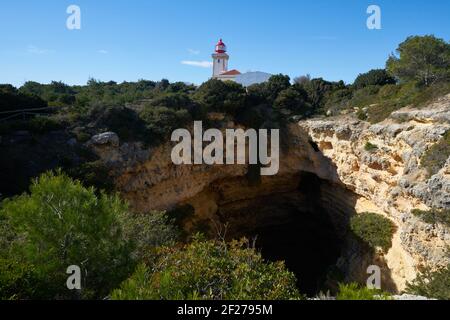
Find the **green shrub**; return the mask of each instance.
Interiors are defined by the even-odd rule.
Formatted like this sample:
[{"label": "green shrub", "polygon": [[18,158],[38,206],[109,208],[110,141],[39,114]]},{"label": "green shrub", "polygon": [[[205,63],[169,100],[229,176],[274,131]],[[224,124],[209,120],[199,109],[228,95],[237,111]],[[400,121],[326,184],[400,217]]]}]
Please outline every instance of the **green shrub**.
[{"label": "green shrub", "polygon": [[80,165],[66,170],[70,177],[81,181],[85,187],[94,187],[98,190],[102,190],[110,192],[114,190],[114,185],[112,177],[109,174],[109,170],[102,161],[94,161],[90,162],[85,162]]},{"label": "green shrub", "polygon": [[389,117],[392,113],[393,112],[401,108],[402,107],[398,104],[390,102],[386,102],[384,103],[376,104],[369,107],[367,111],[367,118],[369,122],[373,124],[378,123],[384,120]]},{"label": "green shrub", "polygon": [[11,85],[4,84],[0,84],[0,111],[9,111],[27,109],[38,108],[42,108],[47,107],[48,103],[35,95],[21,92]]},{"label": "green shrub", "polygon": [[423,36],[411,36],[401,43],[397,49],[397,55],[391,55],[386,64],[388,72],[401,81],[406,81],[417,82],[423,85],[428,86],[440,81],[448,81],[450,78],[450,45],[446,40],[438,38],[432,35],[427,35]]},{"label": "green shrub", "polygon": [[91,139],[91,135],[85,132],[76,132],[75,134],[77,142],[84,143],[90,140]]},{"label": "green shrub", "polygon": [[170,136],[173,130],[186,127],[191,121],[191,117],[188,111],[184,109],[177,110],[166,107],[161,106],[157,107],[150,105],[146,105],[139,115],[146,125],[146,127],[151,136],[158,141],[160,141]]},{"label": "green shrub", "polygon": [[63,128],[63,126],[61,122],[55,119],[50,116],[27,116],[27,119],[20,119],[5,121],[0,123],[0,134],[9,134],[15,131],[23,130],[28,131],[35,134],[43,134],[47,133],[51,131],[59,130]]},{"label": "green shrub", "polygon": [[382,248],[386,252],[392,245],[392,238],[395,231],[395,226],[391,220],[375,213],[367,212],[356,215],[351,218],[350,225],[351,231],[361,240],[372,248]]},{"label": "green shrub", "polygon": [[127,207],[118,197],[101,194],[98,198],[93,189],[86,189],[78,182],[74,182],[65,175],[48,173],[41,176],[30,188],[31,194],[5,200],[0,213],[6,220],[16,235],[7,253],[8,260],[16,263],[34,266],[37,279],[41,286],[48,288],[43,292],[39,292],[37,298],[49,299],[57,297],[68,298],[72,297],[72,293],[65,287],[67,266],[76,265],[82,267],[84,277],[82,294],[84,298],[102,297],[127,276],[133,266],[129,257],[131,245],[123,236],[118,219],[127,212]]},{"label": "green shrub", "polygon": [[[165,225],[168,220],[164,219],[162,214],[137,217],[128,213],[127,205],[116,196],[109,196],[102,192],[98,194],[94,188],[84,188],[79,181],[74,181],[64,174],[45,173],[30,186],[31,194],[4,200],[0,209],[0,231],[8,231],[0,233],[0,256],[2,268],[0,286],[1,298],[40,299],[93,298],[103,298],[131,274],[141,256],[138,251],[155,245],[164,244],[172,240],[172,228]],[[82,292],[69,291],[66,286],[67,275],[65,270],[72,265],[78,265],[82,271]]]},{"label": "green shrub", "polygon": [[33,266],[5,259],[0,259],[0,300],[19,300],[28,299],[31,297],[39,296],[41,292],[47,290],[40,286],[37,272]]},{"label": "green shrub", "polygon": [[122,216],[122,222],[124,235],[126,239],[131,239],[133,242],[133,259],[137,261],[142,261],[152,259],[153,248],[164,246],[174,245],[180,235],[179,229],[174,225],[174,220],[169,217],[165,212],[153,211],[145,214],[131,214]]},{"label": "green shrub", "polygon": [[425,222],[429,224],[435,224],[439,223],[444,225],[448,227],[450,227],[450,209],[443,209],[441,210],[437,209],[433,209],[426,211],[421,210],[417,209],[415,209],[411,211],[413,215],[417,216]]},{"label": "green shrub", "polygon": [[390,300],[391,298],[389,294],[377,289],[370,289],[366,287],[362,287],[355,283],[349,284],[339,284],[339,292],[336,298],[338,300]]},{"label": "green shrub", "polygon": [[362,97],[358,99],[353,99],[348,103],[353,106],[361,106],[361,100],[367,105],[370,105],[367,110],[368,118],[371,123],[377,123],[382,121],[389,117],[391,113],[403,107],[410,106],[418,108],[422,108],[427,106],[436,99],[446,94],[450,93],[450,83],[438,83],[426,87],[422,87],[413,82],[396,85],[386,85],[380,88],[380,89],[376,95],[371,95],[366,98]]},{"label": "green shrub", "polygon": [[430,298],[445,300],[450,300],[450,264],[446,268],[442,268],[438,270],[433,272],[429,270],[425,270],[424,272],[417,276],[415,280],[407,284],[406,292],[411,294],[423,296]]},{"label": "green shrub", "polygon": [[289,113],[293,112],[298,115],[307,115],[311,113],[311,107],[307,101],[307,95],[305,91],[300,88],[291,87],[280,92],[274,102],[274,107]]},{"label": "green shrub", "polygon": [[443,168],[447,160],[450,156],[450,130],[445,133],[443,138],[438,142],[429,148],[424,154],[421,159],[421,167],[426,168],[430,176],[438,173],[441,168]]},{"label": "green shrub", "polygon": [[349,105],[354,108],[360,108],[367,107],[371,105],[375,104],[379,101],[377,99],[377,95],[379,92],[381,87],[379,86],[371,85],[354,91],[353,95],[350,101],[349,100]]},{"label": "green shrub", "polygon": [[253,249],[248,247],[248,241],[234,242],[228,245],[224,243],[211,241],[202,241],[197,238],[192,243],[180,248],[162,248],[159,253],[159,259],[150,267],[141,265],[133,276],[124,282],[119,289],[113,291],[112,298],[117,300],[156,299],[171,300],[186,299],[190,300],[203,299],[212,300],[219,299],[260,300],[293,299],[301,298],[295,286],[295,276],[286,269],[283,263],[268,263]]},{"label": "green shrub", "polygon": [[360,108],[357,112],[357,117],[359,120],[366,121],[368,119],[368,115],[367,112]]},{"label": "green shrub", "polygon": [[93,121],[98,131],[110,131],[114,132],[119,136],[121,140],[130,141],[138,141],[151,142],[151,137],[146,127],[146,123],[141,119],[135,110],[125,107],[111,106],[113,107],[104,107],[100,105],[93,108],[88,115],[89,121]]},{"label": "green shrub", "polygon": [[439,83],[426,87],[422,87],[418,90],[416,92],[412,97],[411,104],[416,107],[421,108],[427,107],[430,103],[437,99],[450,93],[450,83],[448,82],[446,83]]},{"label": "green shrub", "polygon": [[56,120],[50,117],[42,116],[38,116],[31,119],[28,124],[28,127],[31,132],[36,133],[42,134],[51,131],[57,130],[62,128],[62,125]]},{"label": "green shrub", "polygon": [[369,142],[367,142],[364,147],[365,150],[369,152],[373,152],[377,150],[378,150],[378,146]]},{"label": "green shrub", "polygon": [[235,111],[245,104],[246,92],[243,86],[234,82],[228,81],[223,81],[215,79],[211,79],[201,85],[193,96],[194,100],[204,107],[210,112],[216,111],[219,112],[223,112],[234,115]]},{"label": "green shrub", "polygon": [[395,79],[388,74],[385,69],[373,69],[366,73],[358,75],[353,84],[356,89],[360,89],[371,85],[379,85],[383,86],[389,84],[395,84]]}]

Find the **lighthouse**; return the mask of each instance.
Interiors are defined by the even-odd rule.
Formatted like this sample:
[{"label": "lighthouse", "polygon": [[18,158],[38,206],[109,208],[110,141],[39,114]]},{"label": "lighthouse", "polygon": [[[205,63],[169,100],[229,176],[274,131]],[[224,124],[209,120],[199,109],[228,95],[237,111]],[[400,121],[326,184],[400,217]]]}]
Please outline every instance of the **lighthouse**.
[{"label": "lighthouse", "polygon": [[239,71],[235,70],[228,71],[228,66],[229,56],[227,53],[227,48],[224,42],[220,39],[215,47],[215,51],[212,55],[213,61],[213,78],[223,80],[229,80],[234,81],[235,77],[241,74]]}]

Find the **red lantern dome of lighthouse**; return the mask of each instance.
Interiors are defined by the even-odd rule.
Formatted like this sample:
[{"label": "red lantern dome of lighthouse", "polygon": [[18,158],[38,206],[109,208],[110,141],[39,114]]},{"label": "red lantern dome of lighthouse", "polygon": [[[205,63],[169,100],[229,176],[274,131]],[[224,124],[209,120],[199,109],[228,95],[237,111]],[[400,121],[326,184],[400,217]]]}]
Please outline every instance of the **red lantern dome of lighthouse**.
[{"label": "red lantern dome of lighthouse", "polygon": [[227,49],[226,45],[223,43],[222,39],[220,39],[215,48],[215,52],[218,53],[226,53]]}]

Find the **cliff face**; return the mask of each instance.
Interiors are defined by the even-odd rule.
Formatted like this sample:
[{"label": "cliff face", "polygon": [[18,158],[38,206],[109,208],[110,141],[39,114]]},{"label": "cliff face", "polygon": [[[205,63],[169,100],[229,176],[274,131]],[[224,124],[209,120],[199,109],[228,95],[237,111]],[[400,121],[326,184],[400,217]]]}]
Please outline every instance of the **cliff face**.
[{"label": "cliff face", "polygon": [[[447,264],[446,247],[450,245],[450,231],[443,226],[426,224],[411,214],[411,209],[450,208],[450,159],[436,175],[429,177],[420,166],[420,158],[427,149],[439,140],[450,127],[450,95],[423,110],[400,110],[382,123],[374,125],[348,117],[328,118],[303,121],[289,127],[290,136],[289,141],[281,141],[289,147],[280,156],[280,172],[275,176],[262,177],[258,183],[252,183],[247,174],[249,169],[246,165],[214,166],[201,165],[177,166],[172,163],[170,156],[172,145],[169,143],[153,150],[145,150],[138,144],[119,144],[114,134],[95,137],[87,144],[111,167],[117,188],[136,211],[145,212],[155,209],[167,210],[183,204],[191,204],[196,212],[186,226],[188,230],[200,222],[213,226],[219,223],[231,222],[231,234],[238,236],[252,233],[267,226],[292,224],[295,214],[301,214],[303,226],[316,213],[325,210],[338,239],[344,241],[349,216],[356,213],[374,212],[387,216],[397,225],[392,247],[387,254],[374,258],[362,257],[357,248],[347,246],[338,263],[347,269],[350,278],[367,278],[363,265],[378,263],[383,265],[396,289],[403,289],[406,282],[413,279],[420,268],[426,266],[436,267]],[[371,150],[366,150],[367,141],[372,145]]]},{"label": "cliff face", "polygon": [[[412,209],[450,208],[450,158],[438,173],[429,177],[425,169],[420,168],[420,159],[426,150],[441,139],[445,132],[450,129],[450,94],[422,110],[413,110],[403,109],[392,114],[390,118],[381,123],[373,125],[364,122],[343,118],[320,120],[309,120],[299,124],[318,146],[322,153],[330,159],[335,168],[340,181],[358,195],[359,199],[355,208],[357,212],[367,211],[380,213],[392,219],[398,228],[393,240],[393,247],[385,257],[393,279],[399,289],[404,287],[405,281],[413,279],[417,271],[425,266],[434,267],[447,265],[450,261],[446,254],[450,241],[450,231],[444,225],[428,225],[410,213]],[[366,148],[367,143],[372,144],[372,148]]]}]

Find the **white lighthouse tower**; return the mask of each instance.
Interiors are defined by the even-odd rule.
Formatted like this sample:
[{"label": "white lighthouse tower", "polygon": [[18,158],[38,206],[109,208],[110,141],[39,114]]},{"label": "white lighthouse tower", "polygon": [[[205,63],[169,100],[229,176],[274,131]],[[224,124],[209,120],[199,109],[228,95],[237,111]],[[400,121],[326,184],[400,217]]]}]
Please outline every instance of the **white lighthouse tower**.
[{"label": "white lighthouse tower", "polygon": [[223,80],[234,80],[235,77],[241,73],[239,71],[235,70],[228,71],[228,66],[229,56],[227,53],[227,47],[223,42],[221,38],[215,47],[215,51],[212,55],[213,61],[213,78]]}]

